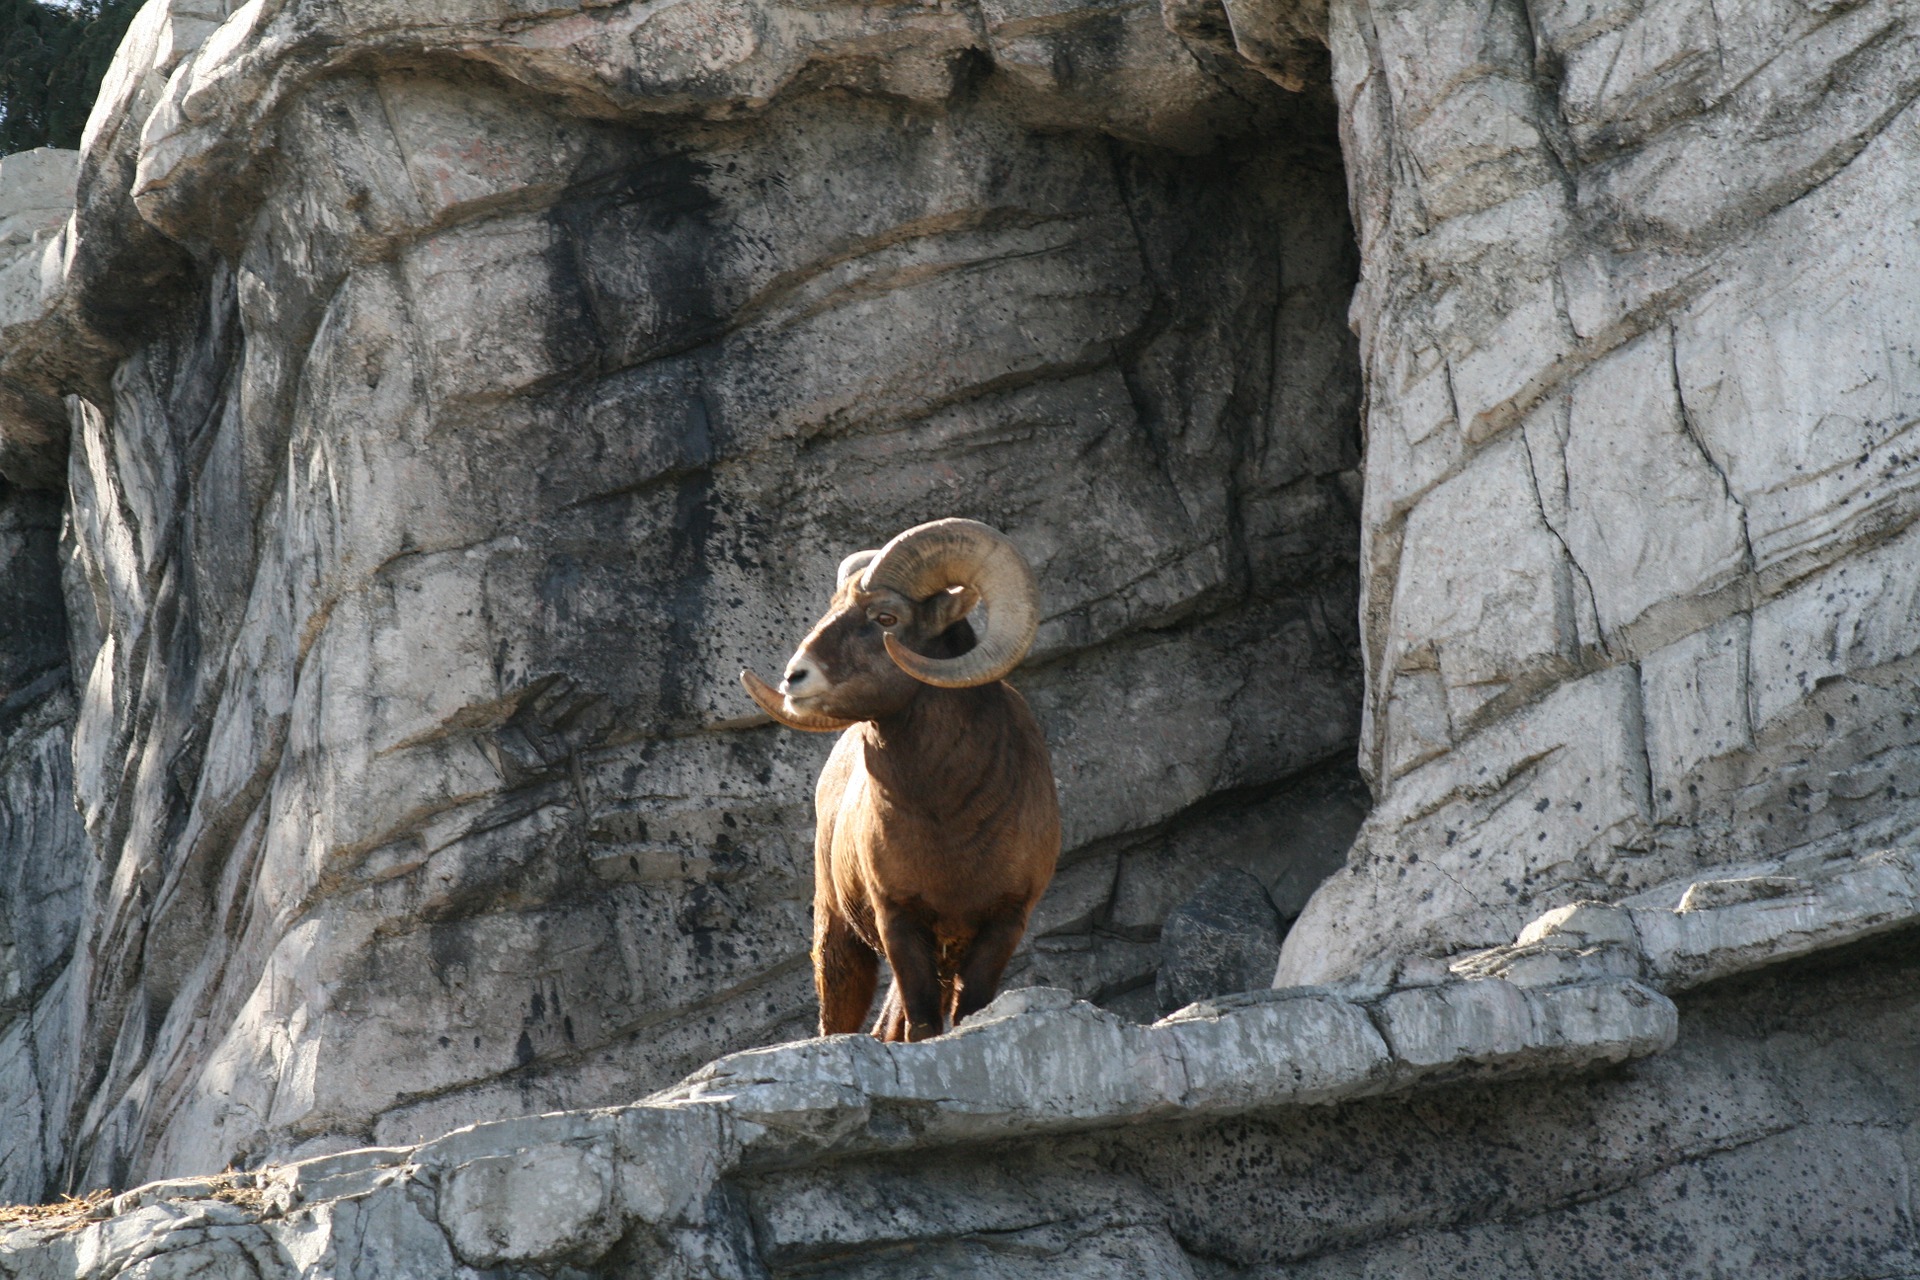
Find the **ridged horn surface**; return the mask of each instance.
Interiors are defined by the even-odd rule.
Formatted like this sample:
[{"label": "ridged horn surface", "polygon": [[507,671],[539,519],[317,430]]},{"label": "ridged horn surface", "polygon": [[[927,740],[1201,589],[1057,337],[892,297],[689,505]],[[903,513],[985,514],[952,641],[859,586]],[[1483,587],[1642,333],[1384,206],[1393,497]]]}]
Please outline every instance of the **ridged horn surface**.
[{"label": "ridged horn surface", "polygon": [[740,675],[741,682],[747,693],[764,712],[780,723],[793,729],[811,732],[836,732],[850,727],[855,721],[843,720],[822,714],[790,709],[778,691],[749,670],[743,669]]},{"label": "ridged horn surface", "polygon": [[836,591],[841,587],[855,574],[860,572],[880,553],[878,549],[870,549],[857,552],[843,559],[838,568],[836,584]]},{"label": "ridged horn surface", "polygon": [[916,679],[937,687],[958,688],[987,684],[1002,678],[1019,664],[1032,645],[1039,622],[1038,581],[1025,558],[1007,535],[978,521],[952,517],[919,525],[900,534],[883,547],[865,571],[862,589],[888,588],[918,602],[956,585],[977,590],[987,610],[984,625],[975,614],[976,646],[967,653],[952,659],[929,658],[911,651],[889,634],[885,638],[886,651],[898,667]]}]

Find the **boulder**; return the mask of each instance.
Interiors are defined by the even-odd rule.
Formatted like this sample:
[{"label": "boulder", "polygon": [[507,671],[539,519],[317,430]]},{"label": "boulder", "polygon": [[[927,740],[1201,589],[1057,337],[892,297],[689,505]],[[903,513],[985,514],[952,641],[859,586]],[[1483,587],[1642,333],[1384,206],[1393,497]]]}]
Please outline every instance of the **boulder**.
[{"label": "boulder", "polygon": [[1226,868],[1206,878],[1197,891],[1167,914],[1160,930],[1160,962],[1156,979],[1156,998],[1163,1015],[1205,998],[1268,987],[1279,956],[1283,926],[1265,887],[1254,875]]}]

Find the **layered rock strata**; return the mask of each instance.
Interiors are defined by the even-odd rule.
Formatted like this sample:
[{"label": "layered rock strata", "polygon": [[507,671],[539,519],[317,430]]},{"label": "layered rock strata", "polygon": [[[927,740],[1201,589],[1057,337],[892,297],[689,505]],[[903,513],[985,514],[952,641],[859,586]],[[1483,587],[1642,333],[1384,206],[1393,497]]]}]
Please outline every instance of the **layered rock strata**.
[{"label": "layered rock strata", "polygon": [[1920,26],[1905,3],[1763,4],[1733,12],[1688,0],[1651,4],[1355,0],[1331,6],[1331,56],[1364,275],[1354,302],[1368,401],[1362,592],[1368,688],[1361,758],[1379,801],[1345,871],[1321,890],[1287,940],[1279,980],[1312,983],[1499,943],[1545,907],[1626,897],[1699,869],[1795,856],[1846,856],[1913,841],[1920,822],[1920,723],[1913,714],[1920,617],[1920,436],[1915,167],[1920,157]]},{"label": "layered rock strata", "polygon": [[1232,54],[1187,46],[1148,4],[831,8],[704,2],[535,12],[477,2],[415,6],[155,0],[135,22],[87,132],[72,218],[14,244],[0,362],[10,477],[65,487],[74,684],[73,783],[86,833],[56,832],[78,911],[0,1037],[6,1131],[0,1193],[17,1198],[376,1142],[414,1142],[475,1119],[632,1100],[720,1053],[809,1030],[810,787],[827,743],[765,726],[733,683],[742,664],[776,669],[824,601],[838,559],[927,517],[964,513],[1006,528],[1036,562],[1048,615],[1022,685],[1052,736],[1068,831],[1062,872],[1012,977],[1151,1011],[1160,918],[1221,863],[1255,873],[1291,915],[1340,855],[1366,803],[1348,768],[1359,708],[1354,605],[1358,379],[1343,316],[1355,271],[1329,101],[1286,91]]}]

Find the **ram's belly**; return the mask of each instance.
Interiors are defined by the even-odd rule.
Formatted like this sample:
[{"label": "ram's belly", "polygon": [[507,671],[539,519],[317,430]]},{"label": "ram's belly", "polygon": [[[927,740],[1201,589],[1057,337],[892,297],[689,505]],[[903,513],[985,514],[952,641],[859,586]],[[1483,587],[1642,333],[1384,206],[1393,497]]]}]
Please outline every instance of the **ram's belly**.
[{"label": "ram's belly", "polygon": [[938,939],[970,940],[979,927],[990,919],[1003,916],[1012,904],[1024,904],[1032,895],[1025,879],[1014,882],[1005,875],[984,871],[928,877],[916,880],[902,877],[897,883],[880,883],[887,900],[925,914]]}]

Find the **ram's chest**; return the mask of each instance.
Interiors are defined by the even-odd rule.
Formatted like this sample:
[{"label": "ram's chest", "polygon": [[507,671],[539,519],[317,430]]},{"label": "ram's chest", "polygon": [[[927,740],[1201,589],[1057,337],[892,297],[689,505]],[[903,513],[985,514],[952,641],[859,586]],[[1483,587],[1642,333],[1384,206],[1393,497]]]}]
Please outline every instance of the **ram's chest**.
[{"label": "ram's chest", "polygon": [[968,917],[989,907],[1007,892],[1003,876],[995,874],[996,850],[971,824],[941,818],[924,807],[888,795],[861,772],[847,789],[835,827],[829,861],[840,900],[854,909],[880,898],[907,905],[917,899],[929,913],[938,918]]}]

